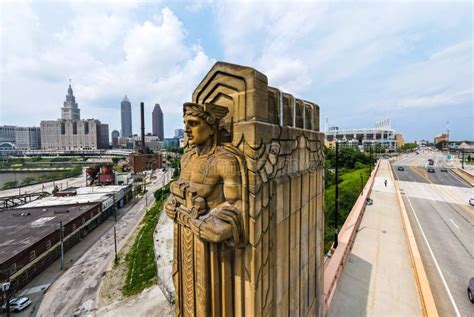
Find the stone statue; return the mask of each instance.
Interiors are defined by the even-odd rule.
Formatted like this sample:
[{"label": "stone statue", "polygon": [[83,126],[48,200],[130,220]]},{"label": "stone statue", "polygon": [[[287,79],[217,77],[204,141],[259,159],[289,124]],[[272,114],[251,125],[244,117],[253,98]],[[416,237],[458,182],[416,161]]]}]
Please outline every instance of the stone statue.
[{"label": "stone statue", "polygon": [[186,134],[184,155],[181,160],[181,175],[170,187],[171,194],[165,205],[165,211],[174,223],[174,247],[173,274],[177,316],[323,316],[324,179],[324,134],[319,131],[319,106],[269,86],[265,75],[250,67],[217,62],[193,92],[192,103],[184,103],[183,114]]},{"label": "stone statue", "polygon": [[[177,298],[176,307],[177,316],[205,315],[214,310],[217,315],[228,315],[224,311],[226,307],[220,308],[221,294],[216,299],[211,292],[211,285],[225,287],[224,282],[226,272],[219,272],[215,265],[232,267],[232,255],[227,246],[238,247],[243,245],[241,206],[242,190],[240,152],[230,145],[221,145],[219,141],[219,123],[228,110],[224,107],[211,104],[201,105],[194,103],[185,103],[183,107],[185,130],[191,149],[184,154],[181,160],[182,169],[179,179],[171,184],[171,194],[165,206],[166,213],[175,221],[173,276]],[[231,297],[232,289],[227,289]],[[193,286],[195,280],[200,282]]]}]

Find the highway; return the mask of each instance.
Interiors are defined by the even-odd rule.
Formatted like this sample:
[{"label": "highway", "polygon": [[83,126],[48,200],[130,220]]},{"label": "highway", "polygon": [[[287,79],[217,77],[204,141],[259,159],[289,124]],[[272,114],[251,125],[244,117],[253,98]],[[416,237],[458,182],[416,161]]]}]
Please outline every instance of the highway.
[{"label": "highway", "polygon": [[[440,316],[474,316],[474,306],[467,297],[467,285],[469,278],[474,276],[474,207],[469,205],[468,201],[470,197],[474,197],[474,189],[450,171],[442,172],[441,167],[449,166],[445,160],[445,156],[439,153],[428,153],[416,155],[409,155],[392,164],[392,168],[398,181],[400,189],[420,251]],[[435,162],[434,167],[435,173],[427,173],[428,158],[432,158]],[[401,166],[405,167],[403,171],[397,170]]]}]

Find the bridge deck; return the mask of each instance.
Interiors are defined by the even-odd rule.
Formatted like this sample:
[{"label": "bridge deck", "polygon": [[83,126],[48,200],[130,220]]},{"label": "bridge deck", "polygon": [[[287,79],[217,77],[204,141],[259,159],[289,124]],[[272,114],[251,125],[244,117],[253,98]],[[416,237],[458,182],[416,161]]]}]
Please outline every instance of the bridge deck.
[{"label": "bridge deck", "polygon": [[[336,289],[329,311],[329,316],[419,316],[423,315],[410,255],[404,232],[400,210],[395,191],[394,180],[390,172],[389,161],[383,160],[375,177],[375,183],[370,197],[373,201],[373,205],[367,206],[364,214],[352,249]],[[383,184],[387,178],[387,187]]]}]

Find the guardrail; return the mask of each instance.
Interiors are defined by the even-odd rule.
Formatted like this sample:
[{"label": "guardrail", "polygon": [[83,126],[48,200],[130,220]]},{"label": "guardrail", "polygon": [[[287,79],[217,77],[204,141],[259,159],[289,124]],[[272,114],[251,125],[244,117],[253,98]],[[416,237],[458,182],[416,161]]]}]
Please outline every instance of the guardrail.
[{"label": "guardrail", "polygon": [[375,176],[379,167],[380,161],[379,159],[361,194],[357,200],[343,225],[338,236],[338,246],[332,255],[327,261],[324,266],[324,316],[327,316],[330,304],[347,258],[354,242],[357,230],[360,224],[367,203],[367,199],[369,196],[373,186]]},{"label": "guardrail", "polygon": [[465,181],[472,186],[474,186],[474,175],[467,171],[463,169],[457,168],[453,168],[452,171],[457,175],[463,179]]}]

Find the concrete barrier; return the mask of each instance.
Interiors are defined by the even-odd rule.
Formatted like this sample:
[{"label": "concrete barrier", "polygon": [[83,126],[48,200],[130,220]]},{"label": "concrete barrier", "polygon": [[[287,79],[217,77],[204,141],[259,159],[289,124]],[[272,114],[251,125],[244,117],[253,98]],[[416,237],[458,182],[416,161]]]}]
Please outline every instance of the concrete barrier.
[{"label": "concrete barrier", "polygon": [[331,257],[326,259],[324,265],[324,316],[327,316],[330,304],[347,258],[351,249],[366,206],[366,200],[369,196],[373,186],[375,176],[379,167],[380,161],[379,159],[374,169],[363,190],[363,194],[359,196],[359,197],[345,221],[338,235],[338,245]]},{"label": "concrete barrier", "polygon": [[395,190],[400,207],[400,211],[406,240],[408,245],[415,275],[415,278],[424,316],[428,316],[433,317],[438,316],[438,313],[429,283],[426,273],[411,225],[410,223],[405,205],[401,196],[398,184],[395,179],[392,169],[390,168],[391,176],[395,186]]},{"label": "concrete barrier", "polygon": [[453,168],[452,171],[461,178],[465,181],[472,186],[474,186],[474,175],[468,171],[463,169],[457,168]]}]

